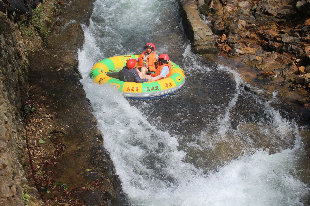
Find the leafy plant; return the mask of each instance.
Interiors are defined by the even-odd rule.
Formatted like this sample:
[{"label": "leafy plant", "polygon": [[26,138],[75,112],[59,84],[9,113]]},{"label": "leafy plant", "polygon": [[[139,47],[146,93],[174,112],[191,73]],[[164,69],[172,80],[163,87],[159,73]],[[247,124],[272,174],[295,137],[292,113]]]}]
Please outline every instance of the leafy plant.
[{"label": "leafy plant", "polygon": [[63,189],[68,189],[68,186],[64,183],[54,183],[54,185],[59,185],[63,187]]},{"label": "leafy plant", "polygon": [[39,143],[44,144],[45,142],[42,138],[41,140],[40,138]]},{"label": "leafy plant", "polygon": [[23,196],[23,201],[26,202],[28,202],[30,198],[27,194],[23,193],[22,198]]},{"label": "leafy plant", "polygon": [[27,105],[24,106],[24,111],[25,115],[28,115],[35,111],[35,107],[31,107],[31,106],[27,104]]}]

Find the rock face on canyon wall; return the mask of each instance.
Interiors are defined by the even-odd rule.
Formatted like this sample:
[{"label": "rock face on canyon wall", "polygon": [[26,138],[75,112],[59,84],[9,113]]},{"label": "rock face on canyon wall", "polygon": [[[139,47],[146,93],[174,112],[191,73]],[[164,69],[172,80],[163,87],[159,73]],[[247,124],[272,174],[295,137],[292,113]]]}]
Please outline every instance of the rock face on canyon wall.
[{"label": "rock face on canyon wall", "polygon": [[122,191],[121,184],[108,153],[103,146],[103,136],[98,129],[96,120],[92,113],[90,104],[86,97],[80,81],[80,75],[77,69],[77,50],[82,46],[84,37],[81,24],[87,25],[92,11],[93,0],[86,0],[82,1],[74,0],[67,2],[55,0],[46,0],[33,11],[33,16],[20,16],[21,21],[13,22],[11,14],[0,12],[0,139],[0,205],[56,205],[60,204],[75,205],[126,205],[126,198]]},{"label": "rock face on canyon wall", "polygon": [[[310,49],[309,45],[310,41],[310,27],[309,2],[301,1],[281,0],[245,1],[213,0],[204,2],[206,3],[201,7],[203,12],[211,23],[213,31],[218,37],[216,41],[218,48],[231,56],[237,56],[246,55],[245,61],[252,61],[258,69],[277,74],[281,71],[283,75],[288,71],[293,70],[300,73],[305,73],[304,66],[305,68],[309,65]],[[276,60],[280,65],[275,65]]]},{"label": "rock face on canyon wall", "polygon": [[22,115],[21,111],[22,103],[27,98],[27,76],[28,70],[26,66],[27,62],[25,51],[21,42],[21,36],[18,31],[14,30],[15,26],[10,22],[6,20],[6,16],[0,12],[0,94],[0,205],[23,205],[23,200],[22,196],[23,192],[22,185],[28,183],[25,179],[25,174],[23,168],[26,164],[25,133],[23,128]]}]

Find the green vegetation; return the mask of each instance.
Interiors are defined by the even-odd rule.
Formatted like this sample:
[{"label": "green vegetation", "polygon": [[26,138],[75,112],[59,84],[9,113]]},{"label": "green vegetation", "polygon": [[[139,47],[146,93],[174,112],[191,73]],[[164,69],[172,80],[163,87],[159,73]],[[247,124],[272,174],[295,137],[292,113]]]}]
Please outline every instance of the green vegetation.
[{"label": "green vegetation", "polygon": [[66,189],[64,190],[68,189],[68,186],[64,183],[54,183],[55,186],[59,185],[63,187],[63,189]]},{"label": "green vegetation", "polygon": [[23,196],[23,201],[27,204],[30,198],[26,193],[23,193],[22,198]]},{"label": "green vegetation", "polygon": [[44,4],[39,4],[37,8],[33,10],[33,15],[26,17],[19,22],[19,29],[23,38],[24,38],[24,43],[26,44],[27,50],[33,51],[42,46],[42,43],[48,43],[48,39],[51,33],[51,31],[56,21],[55,16],[61,12],[61,7],[56,0],[46,0]]},{"label": "green vegetation", "polygon": [[26,116],[30,114],[35,111],[35,107],[31,107],[30,105],[25,105],[24,108],[24,113]]},{"label": "green vegetation", "polygon": [[39,143],[44,144],[45,142],[42,138],[41,140],[40,138]]},{"label": "green vegetation", "polygon": [[38,34],[42,39],[46,40],[48,37],[51,31],[49,27],[50,26],[52,25],[52,20],[48,17],[48,13],[45,12],[44,5],[40,4],[34,11],[32,16],[21,21],[20,24],[20,30],[23,37],[33,37],[37,35]]}]

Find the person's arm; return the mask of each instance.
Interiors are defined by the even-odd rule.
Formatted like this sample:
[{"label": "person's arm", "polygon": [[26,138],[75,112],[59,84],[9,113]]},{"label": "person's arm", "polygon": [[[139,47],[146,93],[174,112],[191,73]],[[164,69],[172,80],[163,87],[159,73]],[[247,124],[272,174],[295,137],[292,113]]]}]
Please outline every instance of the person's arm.
[{"label": "person's arm", "polygon": [[137,83],[141,83],[149,81],[149,79],[141,79],[138,73],[137,69],[133,69],[135,70],[134,75],[135,79]]},{"label": "person's arm", "polygon": [[120,72],[109,72],[106,74],[110,77],[118,79],[120,78]]},{"label": "person's arm", "polygon": [[164,78],[168,75],[169,71],[169,67],[168,66],[164,66],[161,71],[161,72],[158,76],[154,77],[152,77],[150,81],[155,81],[159,79]]},{"label": "person's arm", "polygon": [[163,78],[163,75],[161,74],[155,77],[151,77],[150,81],[155,81],[159,79]]}]

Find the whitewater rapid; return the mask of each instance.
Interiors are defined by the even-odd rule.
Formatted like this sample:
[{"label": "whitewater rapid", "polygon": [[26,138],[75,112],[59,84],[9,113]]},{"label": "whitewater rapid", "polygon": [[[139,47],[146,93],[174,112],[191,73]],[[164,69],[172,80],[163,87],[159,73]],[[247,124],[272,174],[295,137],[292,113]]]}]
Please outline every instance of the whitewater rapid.
[{"label": "whitewater rapid", "polygon": [[[98,127],[104,135],[104,146],[109,152],[122,183],[123,189],[128,196],[131,205],[165,205],[169,206],[190,205],[265,205],[303,205],[301,199],[308,194],[308,186],[297,177],[298,161],[302,149],[298,127],[295,123],[284,118],[267,102],[247,93],[243,88],[244,82],[233,69],[219,65],[211,66],[207,65],[191,52],[191,47],[183,33],[178,14],[178,4],[175,0],[159,1],[122,0],[117,2],[110,0],[97,0],[94,5],[94,11],[88,27],[84,26],[85,42],[78,55],[79,63],[79,70],[83,77],[81,81],[98,122]],[[161,100],[133,101],[126,99],[113,85],[96,85],[89,77],[90,70],[95,63],[105,58],[118,55],[139,53],[146,42],[154,42],[159,53],[171,53],[171,59],[183,68],[188,82],[179,93]],[[219,142],[230,142],[234,138],[245,139],[250,151],[211,170],[199,166],[205,164],[195,152],[195,160],[203,163],[197,164],[188,161],[189,151],[213,150]],[[265,135],[276,141],[285,141],[288,134],[294,137],[294,144],[288,149],[281,149],[271,154],[267,149],[252,147],[254,140]],[[242,119],[234,109],[241,104],[239,99],[246,98],[244,94],[252,97],[264,115]],[[226,84],[228,93],[218,94],[217,89],[221,79],[227,79],[231,77]],[[201,92],[201,100],[194,104],[188,96],[191,91]],[[238,127],[254,123],[259,126],[256,130],[241,131]],[[204,87],[210,87],[211,89],[199,91]],[[211,80],[207,83],[203,80],[207,77]],[[205,96],[212,89],[211,96]],[[226,97],[220,99],[216,94]],[[196,127],[194,131],[186,129]],[[178,132],[172,130],[179,127]],[[214,78],[215,72],[219,77]],[[240,117],[238,123],[234,123]]]}]

